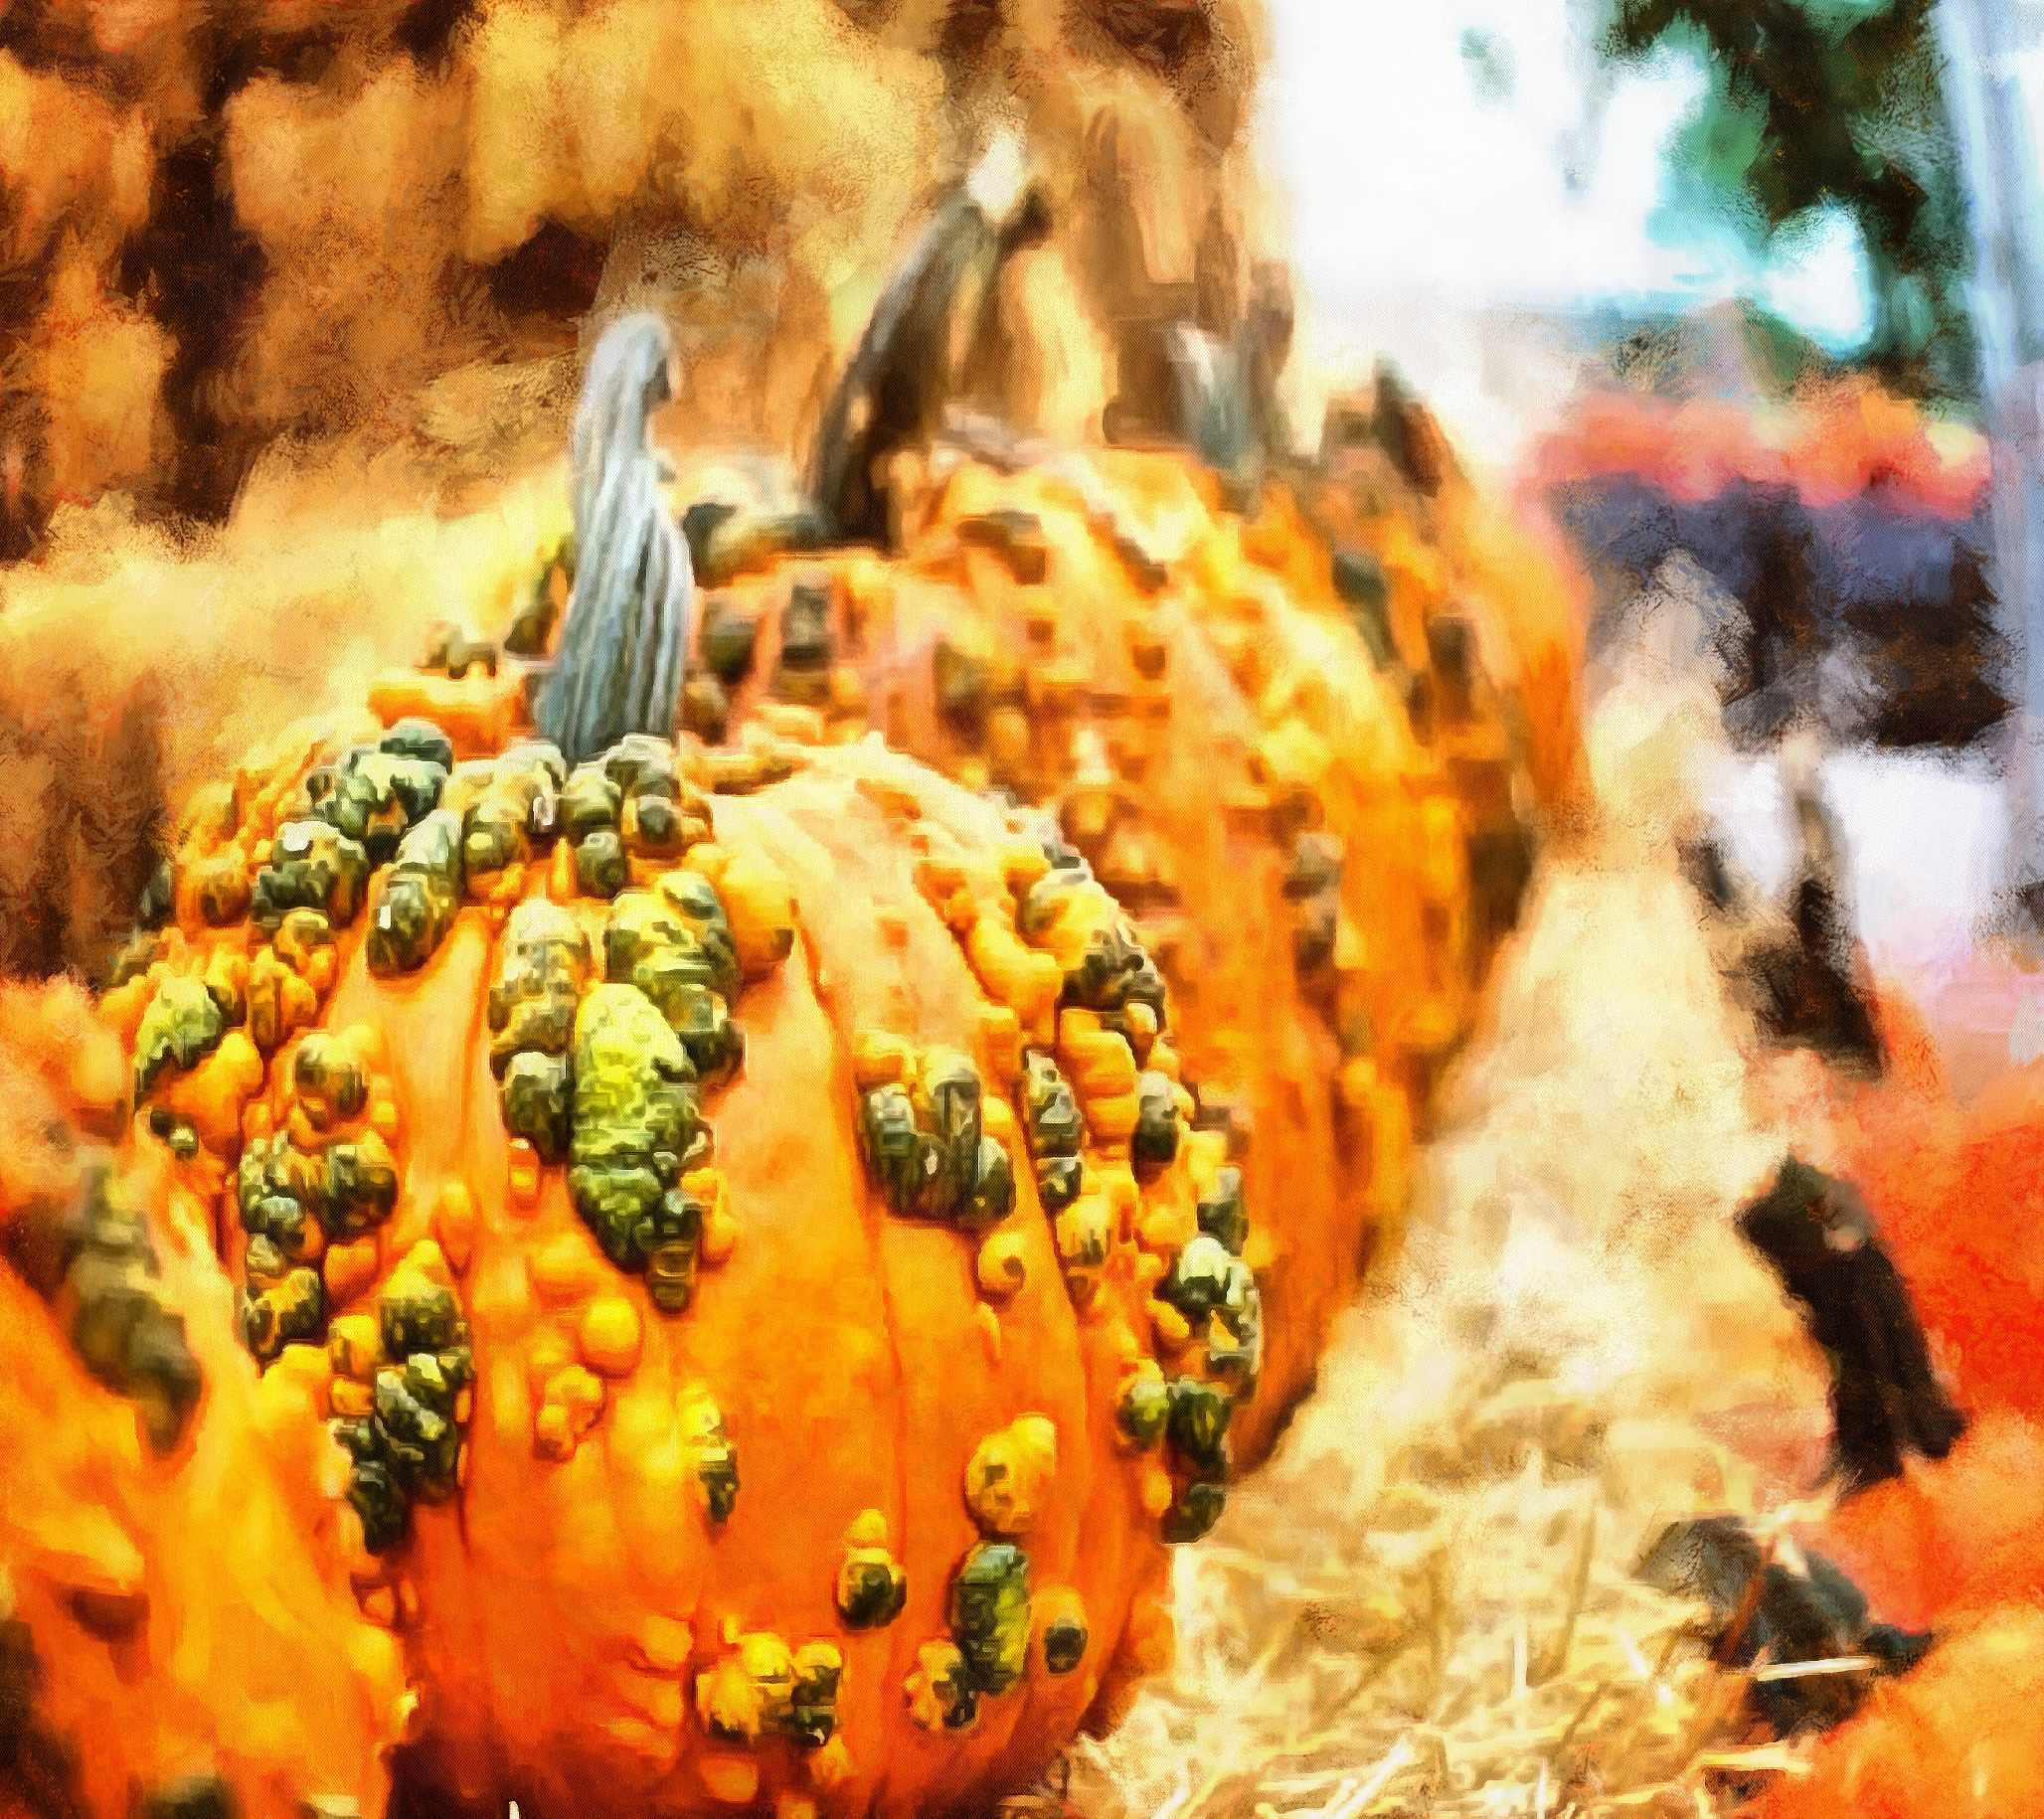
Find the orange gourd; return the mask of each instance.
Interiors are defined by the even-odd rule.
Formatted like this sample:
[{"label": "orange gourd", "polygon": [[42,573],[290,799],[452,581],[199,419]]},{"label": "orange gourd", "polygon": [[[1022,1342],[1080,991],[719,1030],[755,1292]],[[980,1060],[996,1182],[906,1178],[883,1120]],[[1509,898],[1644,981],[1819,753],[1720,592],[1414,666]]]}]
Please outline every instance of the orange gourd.
[{"label": "orange gourd", "polygon": [[1586,812],[1578,691],[1588,625],[1586,577],[1530,491],[1504,506],[1471,478],[1431,410],[1387,372],[1380,372],[1365,413],[1362,399],[1338,399],[1329,409],[1318,468],[1302,492],[1303,505],[1318,534],[1295,537],[1293,548],[1313,551],[1323,540],[1372,559],[1383,576],[1394,635],[1414,673],[1423,675],[1435,659],[1433,623],[1472,627],[1482,669],[1494,688],[1545,820],[1557,832],[1568,831]]},{"label": "orange gourd", "polygon": [[360,1616],[333,1540],[340,1461],[287,1396],[270,1395],[231,1333],[231,1288],[214,1255],[207,1210],[181,1194],[162,1202],[163,1220],[143,1226],[149,1184],[120,1174],[87,1134],[115,1117],[122,1094],[121,1055],[74,986],[0,990],[0,1450],[6,1487],[0,1508],[0,1812],[144,1814],[149,1819],[195,1819],[218,1811],[229,1787],[246,1819],[297,1819],[302,1813],[381,1812],[388,1781],[383,1751],[400,1737],[409,1710],[396,1642]]},{"label": "orange gourd", "polygon": [[2028,1603],[2002,1606],[1952,1629],[1917,1668],[1897,1679],[1877,1683],[1861,1713],[1821,1740],[1805,1776],[1785,1776],[1741,1812],[1755,1819],[2019,1819],[2044,1807],[2044,1608]]},{"label": "orange gourd", "polygon": [[2000,1407],[1975,1413],[1966,1432],[1942,1461],[1909,1460],[1903,1475],[1857,1491],[1825,1516],[1815,1545],[1847,1569],[1884,1619],[1911,1629],[1942,1628],[1958,1613],[1977,1613],[2003,1601],[2044,1599],[2044,1501],[2036,1490],[2044,1464],[2044,1434],[2035,1423]]},{"label": "orange gourd", "polygon": [[922,481],[900,487],[896,552],[755,553],[704,601],[685,715],[712,737],[750,722],[807,741],[840,741],[870,729],[962,781],[1044,805],[1137,920],[1169,983],[1189,1076],[1229,1138],[1265,1227],[1259,1264],[1273,1331],[1261,1392],[1236,1428],[1242,1458],[1258,1458],[1311,1376],[1325,1332],[1371,1253],[1398,1230],[1429,1085],[1471,1021],[1486,957],[1509,924],[1525,872],[1535,799],[1503,696],[1487,682],[1490,633],[1448,592],[1394,594],[1391,615],[1341,596],[1329,550],[1277,488],[1249,519],[1223,509],[1213,481],[1178,454],[1102,451],[1000,467],[939,447]]},{"label": "orange gourd", "polygon": [[1852,1575],[1881,1619],[1938,1635],[1927,1661],[1902,1678],[1877,1688],[1863,1713],[1820,1741],[1806,1776],[1784,1780],[1751,1809],[1768,1819],[1850,1813],[1882,1819],[1970,1819],[2031,1812],[2044,1804],[2044,1738],[2036,1668],[2044,1635],[2044,1401],[2037,1390],[2044,1338],[2039,1322],[2040,1265],[2034,1237],[2044,1192],[2044,1069],[2013,1068],[1967,1101],[1956,1098],[1943,1076],[1928,1023],[1905,998],[1883,992],[1875,1009],[1896,1066],[1880,1083],[1820,1092],[1789,1112],[1863,1192],[1969,1426],[1943,1460],[1907,1459],[1903,1474],[1855,1492],[1808,1529],[1805,1538]]},{"label": "orange gourd", "polygon": [[[1876,1082],[1841,1081],[1824,1071],[1781,1072],[1769,1081],[1771,1108],[1831,1171],[1852,1181],[1866,1199],[1963,1408],[2001,1408],[2044,1419],[2035,1311],[2044,1295],[2044,1254],[2032,1238],[2044,1213],[2044,1063],[2007,1069],[1965,1097],[1949,1081],[1939,1040],[1923,1012],[1899,991],[1884,987],[1874,992],[1872,1009],[1889,1065]],[[2019,983],[1987,972],[1978,983],[2014,996]]]},{"label": "orange gourd", "polygon": [[830,751],[770,741],[720,753],[633,736],[573,770],[523,727],[523,678],[391,676],[372,692],[380,720],[291,742],[193,808],[155,928],[136,937],[100,1010],[130,1046],[141,1145],[166,1194],[207,1210],[269,1392],[328,1421],[349,1452],[350,1568],[365,1615],[398,1636],[420,1701],[404,1773],[436,1811],[915,1813],[1018,1785],[1169,1651],[1164,1543],[1196,1538],[1218,1513],[1233,1406],[1255,1377],[1262,1337],[1243,1195],[1220,1133],[1195,1128],[1156,969],[1102,885],[1013,816],[871,744]]}]

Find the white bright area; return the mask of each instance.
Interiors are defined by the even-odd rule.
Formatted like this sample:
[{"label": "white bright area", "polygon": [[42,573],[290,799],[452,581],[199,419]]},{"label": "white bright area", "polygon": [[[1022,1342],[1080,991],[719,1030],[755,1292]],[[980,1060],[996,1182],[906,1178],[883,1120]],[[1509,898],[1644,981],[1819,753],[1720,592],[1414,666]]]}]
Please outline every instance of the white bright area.
[{"label": "white bright area", "polygon": [[1684,222],[1679,238],[1657,230],[1669,140],[1705,89],[1705,75],[1691,59],[1669,55],[1635,71],[1600,63],[1589,40],[1585,0],[1273,0],[1273,51],[1262,119],[1266,158],[1287,215],[1302,296],[1299,364],[1318,377],[1353,371],[1380,351],[1393,354],[1453,426],[1489,459],[1507,460],[1571,384],[1577,361],[1554,319],[1606,305],[1704,306],[1740,295],[1758,300],[1824,344],[1847,349],[1865,333],[1868,310],[1857,232],[1843,220],[1815,223],[1792,256],[1756,260],[1734,234]]}]

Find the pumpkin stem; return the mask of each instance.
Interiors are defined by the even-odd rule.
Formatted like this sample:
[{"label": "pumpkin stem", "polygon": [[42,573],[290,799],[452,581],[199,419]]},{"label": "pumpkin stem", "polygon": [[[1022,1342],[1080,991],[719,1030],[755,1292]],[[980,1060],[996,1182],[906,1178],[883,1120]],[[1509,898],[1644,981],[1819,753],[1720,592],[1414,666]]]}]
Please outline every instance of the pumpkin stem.
[{"label": "pumpkin stem", "polygon": [[1004,133],[994,140],[965,178],[937,208],[883,293],[823,414],[810,464],[809,493],[833,535],[849,539],[880,542],[887,534],[887,503],[880,468],[885,459],[928,433],[954,379],[954,348],[961,297],[976,289],[982,310],[1001,265],[1010,254],[1040,236],[1048,224],[1041,190],[1032,178],[1020,140]]},{"label": "pumpkin stem", "polygon": [[693,579],[688,548],[665,505],[661,459],[648,440],[652,411],[673,396],[672,339],[664,320],[647,311],[621,317],[604,330],[593,353],[578,407],[572,441],[576,570],[558,656],[536,704],[538,726],[572,764],[587,760],[629,734],[672,735],[682,683]]},{"label": "pumpkin stem", "polygon": [[1187,321],[1174,322],[1166,333],[1166,349],[1172,378],[1174,421],[1183,440],[1246,501],[1253,495],[1266,467],[1284,456],[1287,437],[1278,401],[1278,386],[1289,352],[1293,323],[1289,278],[1280,265],[1265,262],[1256,268],[1250,300],[1233,332],[1225,338]]}]

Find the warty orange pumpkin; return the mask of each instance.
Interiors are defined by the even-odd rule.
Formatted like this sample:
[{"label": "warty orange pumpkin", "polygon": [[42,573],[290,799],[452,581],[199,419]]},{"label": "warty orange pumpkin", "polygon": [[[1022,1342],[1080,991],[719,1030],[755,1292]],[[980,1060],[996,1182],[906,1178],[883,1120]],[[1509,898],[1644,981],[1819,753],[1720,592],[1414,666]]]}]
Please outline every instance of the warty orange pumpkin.
[{"label": "warty orange pumpkin", "polygon": [[828,751],[768,741],[720,753],[633,733],[573,767],[522,722],[528,679],[505,667],[386,678],[360,726],[296,739],[191,807],[184,843],[100,1012],[128,1041],[140,1131],[166,1181],[208,1208],[267,1389],[329,1423],[350,1456],[351,1568],[365,1613],[400,1637],[421,1701],[404,1776],[445,1810],[887,1812],[936,1812],[1019,1783],[1168,1652],[1164,1543],[1196,1539],[1219,1514],[1234,1407],[1257,1378],[1263,1341],[1244,1195],[1221,1134],[1196,1128],[1155,964],[1085,861],[1027,821],[870,744]]},{"label": "warty orange pumpkin", "polygon": [[6,1460],[0,1538],[0,1812],[25,1815],[137,1814],[147,1819],[284,1819],[381,1811],[389,1782],[385,1757],[410,1716],[396,1640],[361,1617],[333,1539],[343,1464],[287,1398],[267,1394],[232,1333],[232,1289],[213,1252],[210,1210],[183,1193],[158,1198],[146,1173],[123,1173],[93,1136],[119,1124],[123,1057],[75,986],[0,989],[0,1454]]},{"label": "warty orange pumpkin", "polygon": [[[1390,596],[1366,558],[1338,561],[1278,486],[1247,518],[1226,508],[1220,484],[1177,452],[1094,451],[1080,457],[983,436],[896,459],[894,548],[784,551],[747,525],[786,525],[794,504],[727,471],[725,501],[697,502],[698,571],[718,580],[700,610],[683,718],[709,739],[749,724],[824,744],[872,730],[965,783],[1045,806],[1139,925],[1170,986],[1185,1063],[1263,1217],[1257,1265],[1274,1318],[1259,1398],[1236,1421],[1242,1458],[1261,1457],[1311,1375],[1325,1332],[1372,1252],[1398,1231],[1431,1082],[1473,1018],[1486,961],[1512,920],[1541,804],[1507,696],[1487,680],[1492,630],[1446,589]],[[538,589],[562,592],[567,563]]]}]

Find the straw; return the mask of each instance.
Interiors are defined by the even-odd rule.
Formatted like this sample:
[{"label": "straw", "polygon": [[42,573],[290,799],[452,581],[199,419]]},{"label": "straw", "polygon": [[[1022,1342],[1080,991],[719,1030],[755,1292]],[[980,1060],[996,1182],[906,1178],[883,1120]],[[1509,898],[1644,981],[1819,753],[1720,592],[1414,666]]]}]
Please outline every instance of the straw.
[{"label": "straw", "polygon": [[[1681,1514],[1730,1511],[1772,1533],[1806,1509],[1721,1437],[1734,1429],[1822,1433],[1824,1370],[1765,1269],[1735,1238],[1732,1213],[1777,1165],[1786,1143],[1756,1110],[1749,1039],[1728,1003],[1665,833],[1683,805],[1667,780],[1684,761],[1658,752],[1602,766],[1610,836],[1545,871],[1494,988],[1491,1026],[1450,1078],[1400,1266],[1345,1317],[1312,1398],[1268,1466],[1236,1491],[1215,1535],[1174,1564],[1179,1659],[1107,1738],[1082,1740],[1064,1759],[1057,1809],[1010,1803],[1009,1815],[1058,1810],[1104,1819],[1506,1815],[1538,1819],[1721,1813],[1760,1778],[1797,1771],[1799,1756],[1752,1724],[1750,1680],[1788,1678],[1782,1666],[1735,1674],[1711,1661],[1707,1611],[1638,1582],[1631,1570],[1662,1525]],[[1608,754],[1667,724],[1664,700],[1634,686],[1618,693],[1592,741]],[[1802,1675],[1859,1671],[1857,1659],[1801,1665]]]}]

